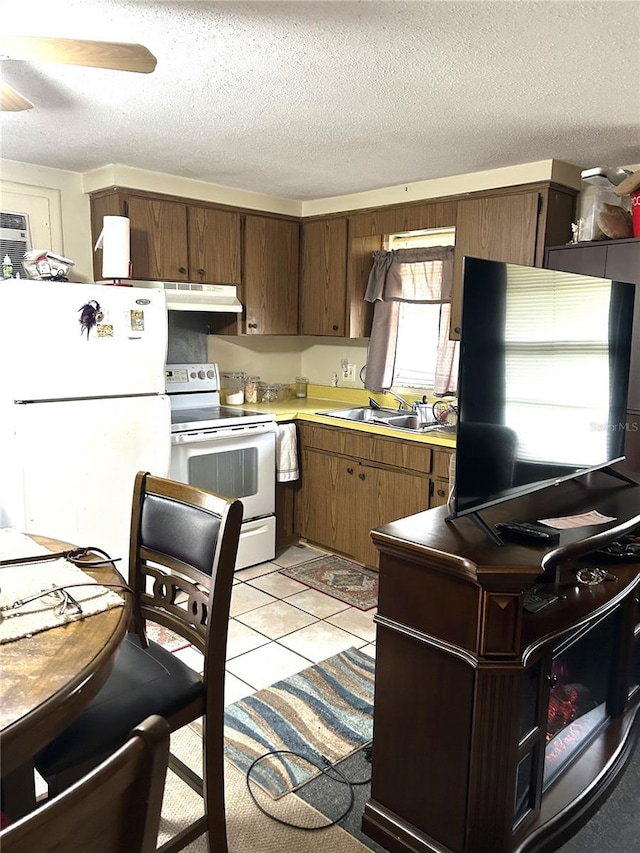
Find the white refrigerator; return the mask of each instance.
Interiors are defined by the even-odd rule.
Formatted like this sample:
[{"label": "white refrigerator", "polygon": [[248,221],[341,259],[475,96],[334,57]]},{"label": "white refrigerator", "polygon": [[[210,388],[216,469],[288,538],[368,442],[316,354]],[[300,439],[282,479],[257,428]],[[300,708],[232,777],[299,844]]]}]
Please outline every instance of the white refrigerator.
[{"label": "white refrigerator", "polygon": [[64,540],[79,546],[98,546],[114,557],[121,557],[126,570],[133,485],[136,472],[144,469],[161,476],[168,476],[170,451],[170,404],[164,392],[168,326],[165,295],[162,289],[75,283],[0,280],[0,526]]}]

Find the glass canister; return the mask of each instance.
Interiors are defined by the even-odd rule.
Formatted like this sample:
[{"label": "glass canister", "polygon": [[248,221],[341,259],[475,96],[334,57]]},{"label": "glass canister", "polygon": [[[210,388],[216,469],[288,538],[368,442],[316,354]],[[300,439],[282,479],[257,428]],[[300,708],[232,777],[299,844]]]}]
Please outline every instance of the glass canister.
[{"label": "glass canister", "polygon": [[239,405],[244,403],[244,391],[246,374],[242,372],[223,372],[221,375],[222,383],[222,389],[225,403],[229,405]]},{"label": "glass canister", "polygon": [[278,389],[277,385],[273,384],[265,384],[262,390],[262,402],[273,402],[277,400],[278,396]]},{"label": "glass canister", "polygon": [[307,377],[296,377],[295,382],[295,396],[298,398],[307,398],[307,391],[308,381]]},{"label": "glass canister", "polygon": [[578,216],[576,227],[577,242],[611,239],[621,239],[632,236],[633,229],[628,196],[620,197],[615,188],[631,173],[622,168],[595,167],[581,172],[583,183],[579,199]]},{"label": "glass canister", "polygon": [[247,376],[245,387],[245,402],[250,403],[255,403],[259,402],[260,386],[260,376]]}]

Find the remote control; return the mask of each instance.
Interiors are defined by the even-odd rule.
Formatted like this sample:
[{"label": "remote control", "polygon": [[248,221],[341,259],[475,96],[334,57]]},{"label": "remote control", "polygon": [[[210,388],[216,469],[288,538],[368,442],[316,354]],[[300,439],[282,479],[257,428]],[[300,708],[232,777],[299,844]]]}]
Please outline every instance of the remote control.
[{"label": "remote control", "polygon": [[514,520],[495,524],[497,530],[502,533],[509,534],[535,539],[541,541],[553,541],[559,539],[559,533],[552,529],[547,529],[540,525],[530,522]]}]

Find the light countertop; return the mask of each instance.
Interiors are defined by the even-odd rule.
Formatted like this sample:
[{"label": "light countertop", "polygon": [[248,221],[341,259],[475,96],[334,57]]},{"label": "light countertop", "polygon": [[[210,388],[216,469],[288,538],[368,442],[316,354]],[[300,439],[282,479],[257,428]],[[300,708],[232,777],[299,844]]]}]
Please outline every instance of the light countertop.
[{"label": "light countertop", "polygon": [[278,423],[294,420],[311,422],[412,441],[455,450],[456,444],[454,436],[434,433],[421,433],[387,427],[377,424],[368,424],[327,417],[323,412],[356,406],[366,406],[371,396],[384,407],[393,408],[397,405],[389,395],[372,393],[355,389],[335,388],[327,386],[309,385],[307,398],[292,397],[288,399],[262,403],[244,403],[242,407],[249,410],[273,412]]}]

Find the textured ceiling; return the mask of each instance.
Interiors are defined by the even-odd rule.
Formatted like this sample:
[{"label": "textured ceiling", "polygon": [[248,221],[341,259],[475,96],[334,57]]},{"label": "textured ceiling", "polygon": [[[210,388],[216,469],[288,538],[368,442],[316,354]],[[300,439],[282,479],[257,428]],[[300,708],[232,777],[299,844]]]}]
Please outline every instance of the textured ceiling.
[{"label": "textured ceiling", "polygon": [[155,73],[147,75],[7,60],[1,68],[5,80],[36,105],[30,112],[2,113],[2,158],[84,172],[111,162],[294,199],[315,199],[546,159],[563,160],[582,167],[640,163],[640,2],[528,2],[524,1],[412,2],[315,2],[135,2],[128,0],[4,0],[1,25],[4,33],[141,42],[159,59]]}]

